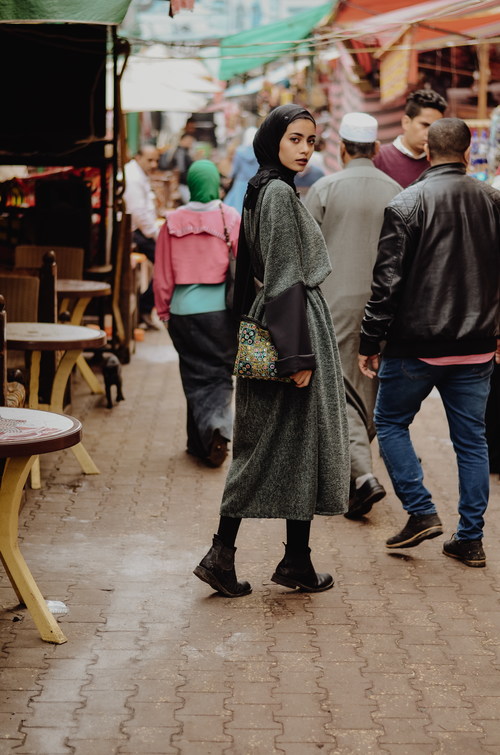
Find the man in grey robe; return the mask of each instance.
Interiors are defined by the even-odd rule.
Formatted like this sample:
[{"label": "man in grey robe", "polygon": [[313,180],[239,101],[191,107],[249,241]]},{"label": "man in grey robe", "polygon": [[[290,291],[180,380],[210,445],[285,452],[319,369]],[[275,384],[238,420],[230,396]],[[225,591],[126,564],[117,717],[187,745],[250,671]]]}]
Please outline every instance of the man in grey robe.
[{"label": "man in grey robe", "polygon": [[360,327],[366,302],[370,296],[372,274],[385,207],[401,189],[400,185],[373,165],[373,157],[378,153],[377,122],[372,116],[362,113],[349,113],[344,116],[338,131],[341,138],[340,155],[344,168],[341,172],[321,178],[311,187],[304,202],[322,230],[328,249],[333,271],[322,287],[331,312],[339,345],[346,395],[350,438],[351,476],[349,508],[345,516],[352,519],[360,518],[370,511],[374,503],[385,496],[385,490],[373,474],[370,444],[375,435],[373,416],[377,386],[376,381],[367,380],[359,371],[357,361]]}]

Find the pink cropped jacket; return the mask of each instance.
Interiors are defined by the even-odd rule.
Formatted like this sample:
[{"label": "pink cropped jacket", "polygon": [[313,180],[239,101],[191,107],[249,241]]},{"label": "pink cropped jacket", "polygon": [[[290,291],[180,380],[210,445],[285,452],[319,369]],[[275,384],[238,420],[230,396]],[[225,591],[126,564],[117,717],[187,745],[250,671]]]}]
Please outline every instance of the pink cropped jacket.
[{"label": "pink cropped jacket", "polygon": [[222,204],[226,228],[236,256],[241,218],[238,211],[219,202],[214,208],[200,211],[182,207],[167,213],[167,220],[161,229],[156,243],[153,285],[157,313],[161,320],[168,320],[170,315],[170,305],[175,285],[200,284],[219,284],[225,280],[229,257],[229,251],[226,243],[220,205]]}]

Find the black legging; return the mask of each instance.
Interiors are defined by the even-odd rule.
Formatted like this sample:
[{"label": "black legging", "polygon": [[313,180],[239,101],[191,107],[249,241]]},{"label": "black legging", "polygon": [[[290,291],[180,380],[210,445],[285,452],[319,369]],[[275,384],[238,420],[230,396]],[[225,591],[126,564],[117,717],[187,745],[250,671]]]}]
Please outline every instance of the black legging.
[{"label": "black legging", "polygon": [[[293,549],[300,550],[307,548],[309,543],[311,520],[286,520],[286,527],[287,545]],[[241,518],[221,516],[219,522],[218,535],[223,542],[228,547],[234,547],[240,524],[241,524]]]}]

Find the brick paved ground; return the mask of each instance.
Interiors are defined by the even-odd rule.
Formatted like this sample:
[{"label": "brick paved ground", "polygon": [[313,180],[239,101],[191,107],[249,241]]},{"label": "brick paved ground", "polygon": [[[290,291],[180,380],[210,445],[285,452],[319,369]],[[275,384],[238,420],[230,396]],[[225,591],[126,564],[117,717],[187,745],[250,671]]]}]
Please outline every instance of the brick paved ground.
[{"label": "brick paved ground", "polygon": [[[42,458],[43,490],[29,492],[21,516],[22,550],[46,598],[65,601],[71,611],[60,620],[69,641],[60,647],[41,642],[27,612],[16,605],[15,595],[0,568],[0,752],[24,755],[91,755],[180,753],[184,755],[293,755],[369,753],[400,755],[500,753],[500,558],[498,550],[500,486],[494,477],[486,531],[487,569],[473,570],[441,555],[442,537],[410,550],[387,554],[383,542],[406,520],[392,492],[362,524],[341,517],[316,519],[311,537],[316,568],[335,572],[336,588],[318,595],[295,594],[271,583],[269,578],[282,553],[283,522],[244,521],[236,555],[239,575],[253,582],[253,594],[238,600],[223,600],[190,574],[207,548],[215,525],[226,469],[208,470],[184,454],[184,406],[175,358],[164,334],[149,333],[124,371],[125,402],[108,411],[102,398],[89,395],[85,384],[76,383],[73,413],[84,421],[85,443],[103,471],[100,476],[83,476],[69,450]],[[456,496],[455,464],[438,398],[430,397],[415,427],[416,444],[448,535],[454,531]],[[387,484],[387,475],[378,460],[378,476]]]}]

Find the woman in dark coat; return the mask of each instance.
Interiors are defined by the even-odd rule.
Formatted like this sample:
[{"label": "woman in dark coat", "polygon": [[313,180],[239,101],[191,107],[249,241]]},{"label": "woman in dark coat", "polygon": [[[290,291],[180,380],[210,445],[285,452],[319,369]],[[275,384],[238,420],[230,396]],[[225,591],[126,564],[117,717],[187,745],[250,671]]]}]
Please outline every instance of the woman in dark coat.
[{"label": "woman in dark coat", "polygon": [[315,121],[308,111],[294,105],[284,105],[271,112],[257,132],[253,145],[260,169],[248,184],[239,239],[234,304],[237,315],[247,314],[263,323],[269,330],[278,352],[277,370],[280,377],[290,376],[292,383],[237,378],[233,457],[222,499],[219,528],[210,549],[193,573],[223,595],[234,598],[252,591],[247,581],[237,581],[234,568],[235,539],[242,518],[285,518],[287,523],[286,553],[272,577],[272,582],[309,591],[320,591],[334,586],[330,574],[317,574],[311,562],[309,543],[310,522],[315,514],[332,515],[345,513],[348,498],[349,466],[348,436],[342,375],[331,317],[319,286],[331,271],[328,254],[321,231],[296,194],[294,183],[296,173],[303,170],[315,146]]}]

